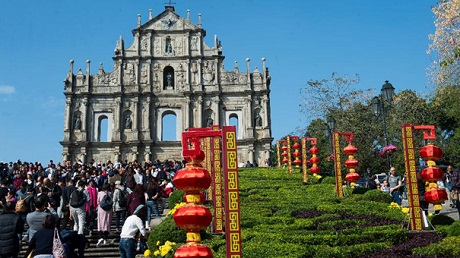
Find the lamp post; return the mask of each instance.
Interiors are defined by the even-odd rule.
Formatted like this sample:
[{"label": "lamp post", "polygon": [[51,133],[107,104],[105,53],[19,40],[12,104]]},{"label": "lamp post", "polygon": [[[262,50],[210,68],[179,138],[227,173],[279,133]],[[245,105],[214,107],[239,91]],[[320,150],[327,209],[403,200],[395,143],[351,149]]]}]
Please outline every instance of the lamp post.
[{"label": "lamp post", "polygon": [[333,153],[333,147],[332,134],[335,130],[335,119],[331,116],[329,115],[327,118],[327,124],[324,130],[325,136],[328,137],[330,145],[330,152]]},{"label": "lamp post", "polygon": [[[387,147],[389,145],[389,141],[386,128],[386,115],[388,110],[391,106],[393,99],[395,89],[392,85],[387,79],[382,87],[380,97],[376,96],[372,99],[371,104],[372,112],[377,119],[383,119],[383,128],[385,143]],[[386,154],[388,164],[388,168],[391,168],[391,157],[387,151]]]}]

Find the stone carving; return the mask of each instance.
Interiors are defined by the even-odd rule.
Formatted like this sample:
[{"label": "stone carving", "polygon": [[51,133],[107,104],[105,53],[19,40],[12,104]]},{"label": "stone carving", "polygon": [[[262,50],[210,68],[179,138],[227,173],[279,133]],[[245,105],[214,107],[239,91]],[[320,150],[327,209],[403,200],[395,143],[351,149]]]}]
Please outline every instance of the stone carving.
[{"label": "stone carving", "polygon": [[192,36],[191,45],[191,50],[198,50],[198,37],[194,36],[193,38]]},{"label": "stone carving", "polygon": [[131,129],[132,127],[132,123],[131,116],[132,115],[128,114],[125,119],[125,129]]},{"label": "stone carving", "polygon": [[166,38],[165,45],[165,55],[172,55],[173,53],[172,42],[170,41],[172,41],[170,37],[169,36]]},{"label": "stone carving", "polygon": [[241,83],[246,83],[247,81],[247,79],[246,74],[242,74],[241,76],[240,74],[239,81]]},{"label": "stone carving", "polygon": [[177,71],[177,85],[180,92],[181,90],[181,92],[185,90],[185,73],[183,69],[182,64],[180,64]]},{"label": "stone carving", "polygon": [[213,115],[209,114],[207,117],[206,122],[206,127],[211,127],[214,123],[214,122],[211,116]]},{"label": "stone carving", "polygon": [[119,66],[118,62],[114,62],[114,69],[112,73],[110,75],[110,79],[111,83],[116,84],[118,83],[119,77]]},{"label": "stone carving", "polygon": [[254,122],[254,123],[256,127],[261,127],[262,125],[262,119],[259,113],[259,111],[257,111],[255,115]]},{"label": "stone carving", "polygon": [[141,73],[140,83],[144,84],[148,83],[148,75],[149,65],[144,63],[141,68],[141,72],[140,75]]},{"label": "stone carving", "polygon": [[213,64],[210,64],[209,60],[204,63],[203,72],[203,77],[206,84],[209,84],[213,82],[214,78],[215,77]]},{"label": "stone carving", "polygon": [[79,113],[77,113],[76,115],[75,113],[74,124],[74,129],[76,130],[80,130],[81,128],[81,118]]},{"label": "stone carving", "polygon": [[159,73],[160,67],[158,63],[155,63],[153,68],[154,72],[153,82],[154,92],[159,93],[161,90],[159,75]]},{"label": "stone carving", "polygon": [[135,75],[134,65],[131,63],[127,63],[125,67],[124,73],[125,77],[124,76],[125,80],[124,82],[127,83],[134,84],[136,80]]},{"label": "stone carving", "polygon": [[154,43],[155,54],[158,55],[162,54],[161,53],[161,41],[160,39],[156,39]]},{"label": "stone carving", "polygon": [[177,40],[176,44],[177,54],[179,55],[183,55],[183,43],[181,39],[179,40]]},{"label": "stone carving", "polygon": [[150,38],[148,36],[144,36],[141,42],[141,50],[143,51],[147,51],[149,46],[149,42]]},{"label": "stone carving", "polygon": [[197,81],[198,71],[198,67],[197,63],[192,63],[191,71],[192,73],[192,82],[193,84],[197,84],[198,83]]}]

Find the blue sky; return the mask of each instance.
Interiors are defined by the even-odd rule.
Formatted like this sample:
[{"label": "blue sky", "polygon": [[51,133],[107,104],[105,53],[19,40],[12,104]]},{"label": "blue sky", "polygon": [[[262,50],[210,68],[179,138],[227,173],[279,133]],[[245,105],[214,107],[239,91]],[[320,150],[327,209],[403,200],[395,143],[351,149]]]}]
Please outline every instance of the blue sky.
[{"label": "blue sky", "polygon": [[[226,70],[232,70],[234,60],[239,62],[241,71],[247,57],[251,59],[251,69],[262,66],[261,58],[265,57],[271,74],[272,131],[274,138],[278,139],[300,127],[305,127],[312,118],[300,113],[300,90],[308,80],[329,78],[332,72],[347,75],[359,74],[361,78],[358,88],[374,88],[379,91],[385,80],[389,80],[398,92],[408,88],[424,94],[429,80],[426,76],[426,69],[430,63],[430,56],[426,54],[429,42],[428,35],[434,32],[434,17],[430,8],[437,2],[433,0],[411,1],[403,0],[369,1],[342,0],[316,1],[234,0],[230,1],[212,0],[176,0],[175,10],[181,16],[186,18],[186,10],[190,9],[192,22],[197,23],[198,13],[202,13],[202,26],[207,32],[206,43],[212,46],[213,35],[217,34],[222,43]],[[0,161],[21,160],[46,162],[50,159],[60,161],[62,149],[64,108],[63,81],[69,68],[69,59],[75,59],[75,71],[81,67],[84,71],[86,59],[91,60],[91,74],[97,73],[99,62],[104,63],[105,71],[112,71],[112,58],[116,40],[122,35],[126,45],[130,45],[133,39],[130,31],[136,27],[138,13],[142,15],[142,24],[148,20],[148,10],[152,8],[154,17],[164,10],[164,1],[115,0],[109,1],[82,0],[78,1],[62,0],[32,1],[3,1],[0,13]]]}]

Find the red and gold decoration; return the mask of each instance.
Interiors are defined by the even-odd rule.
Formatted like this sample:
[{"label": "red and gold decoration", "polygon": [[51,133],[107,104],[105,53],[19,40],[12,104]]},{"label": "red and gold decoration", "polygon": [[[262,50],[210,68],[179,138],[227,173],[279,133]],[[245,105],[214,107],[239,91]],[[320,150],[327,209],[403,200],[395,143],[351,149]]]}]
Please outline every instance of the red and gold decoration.
[{"label": "red and gold decoration", "polygon": [[[422,130],[424,140],[435,140],[435,129],[433,125],[423,126],[414,126],[410,124],[403,124],[402,129],[403,143],[406,175],[410,218],[410,226],[411,230],[423,230],[424,226],[422,212],[420,205],[420,199],[417,181],[417,170],[416,172],[417,162],[414,144],[414,130]],[[441,158],[443,154],[441,149],[430,142],[429,144],[421,148],[419,152],[422,159],[427,162],[428,167],[423,170],[420,175],[427,185],[424,197],[427,202],[434,204],[435,208],[439,210],[442,209],[441,203],[447,199],[447,193],[443,190],[439,189],[436,182],[443,177],[443,171],[437,167],[435,162]]]},{"label": "red and gold decoration", "polygon": [[311,142],[313,146],[311,147],[309,151],[312,156],[309,161],[310,161],[310,164],[312,164],[312,168],[311,166],[310,171],[312,174],[318,174],[320,173],[320,169],[317,164],[318,164],[320,160],[317,156],[318,152],[319,154],[319,150],[316,146],[316,142],[316,138],[310,138],[315,140],[312,140]]},{"label": "red and gold decoration", "polygon": [[443,179],[444,173],[441,169],[436,167],[436,161],[441,159],[443,157],[443,153],[441,149],[432,143],[428,143],[428,144],[420,149],[420,156],[425,162],[426,160],[427,168],[423,169],[421,173],[421,177],[426,183],[426,190],[424,196],[425,200],[429,203],[434,204],[434,210],[438,211],[442,210],[442,203],[448,198],[446,190],[438,188],[437,182]]},{"label": "red and gold decoration", "polygon": [[283,157],[282,162],[283,164],[287,164],[288,162],[288,147],[286,141],[287,140],[282,140],[278,141],[282,144],[282,149],[281,147],[282,152],[281,156]]},{"label": "red and gold decoration", "polygon": [[307,156],[307,139],[308,138],[304,137],[301,139],[302,157],[302,181],[305,185],[308,181],[308,177],[307,168],[308,163]]},{"label": "red and gold decoration", "polygon": [[[212,215],[208,208],[203,205],[200,196],[201,192],[209,188],[211,184],[211,177],[209,172],[202,167],[201,163],[205,156],[199,145],[200,143],[199,138],[193,138],[190,142],[194,151],[183,150],[184,159],[188,162],[185,168],[178,171],[173,180],[175,187],[185,193],[186,205],[178,208],[174,214],[174,220],[177,226],[186,230],[186,244],[178,248],[175,253],[174,257],[213,257],[211,249],[207,246],[201,244],[200,230],[204,229],[209,226],[212,220]],[[183,145],[188,146],[189,141],[184,141]]]},{"label": "red and gold decoration", "polygon": [[353,145],[349,142],[347,146],[343,149],[343,151],[347,156],[348,154],[348,158],[345,162],[344,165],[349,169],[349,173],[345,176],[345,180],[350,183],[354,183],[360,180],[360,176],[355,170],[358,166],[359,165],[359,161],[355,159],[353,155],[357,153],[358,149],[357,147]]},{"label": "red and gold decoration", "polygon": [[[206,245],[202,245],[199,232],[211,223],[212,217],[210,211],[202,203],[204,200],[202,192],[206,190],[211,183],[211,177],[208,171],[201,166],[201,162],[205,159],[205,155],[201,149],[200,142],[202,138],[212,137],[211,152],[214,172],[214,210],[220,210],[220,213],[215,213],[215,217],[214,229],[222,229],[223,222],[222,199],[225,199],[225,224],[227,245],[227,257],[233,257],[237,258],[242,256],[241,240],[240,217],[237,150],[236,139],[236,130],[235,126],[223,126],[221,130],[218,128],[207,129],[203,128],[190,128],[188,132],[182,132],[182,153],[185,159],[188,163],[185,168],[179,171],[172,180],[178,189],[185,192],[186,205],[177,209],[174,215],[174,220],[178,226],[186,230],[187,234],[187,243],[179,248],[176,252],[174,257],[212,257],[212,252]],[[224,182],[224,190],[225,198],[222,198],[222,182]],[[222,169],[224,174],[223,181],[221,175]],[[217,219],[217,214],[222,214]],[[222,146],[220,143],[220,137],[222,140]]]},{"label": "red and gold decoration", "polygon": [[286,144],[288,148],[287,149],[287,153],[288,163],[287,161],[288,167],[288,173],[291,174],[292,174],[292,164],[291,141],[291,136],[288,135],[286,138]]},{"label": "red and gold decoration", "polygon": [[282,141],[278,140],[276,142],[277,158],[278,169],[282,168],[281,167],[281,162],[280,147],[280,142]]},{"label": "red and gold decoration", "polygon": [[294,152],[292,155],[294,156],[294,160],[293,163],[296,167],[300,167],[301,163],[302,165],[302,160],[300,159],[301,153],[299,150],[301,147],[301,146],[299,143],[299,137],[297,136],[291,136],[291,138],[294,142],[294,144],[292,146],[293,150],[294,148]]},{"label": "red and gold decoration", "polygon": [[354,136],[352,132],[337,132],[333,131],[333,152],[335,173],[336,185],[336,193],[337,197],[343,197],[343,190],[342,167],[341,159],[340,142],[340,136],[345,136],[348,146],[344,148],[344,153],[349,155],[347,161],[345,162],[345,166],[350,169],[349,173],[347,175],[346,180],[353,180],[359,180],[359,174],[357,179],[355,173],[356,175],[355,169],[359,164],[357,160],[352,156],[357,152],[357,148],[351,144],[354,140]]}]

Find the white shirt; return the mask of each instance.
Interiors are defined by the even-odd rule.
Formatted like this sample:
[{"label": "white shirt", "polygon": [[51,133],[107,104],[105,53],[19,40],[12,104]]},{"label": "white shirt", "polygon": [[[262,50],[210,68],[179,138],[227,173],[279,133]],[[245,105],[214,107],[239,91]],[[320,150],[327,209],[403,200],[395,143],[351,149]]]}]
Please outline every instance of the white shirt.
[{"label": "white shirt", "polygon": [[123,226],[121,231],[120,238],[130,238],[134,239],[135,238],[138,231],[144,236],[146,235],[146,230],[142,221],[137,215],[130,215],[126,220]]},{"label": "white shirt", "polygon": [[137,171],[134,175],[134,177],[136,184],[143,184],[143,175],[138,172]]}]

